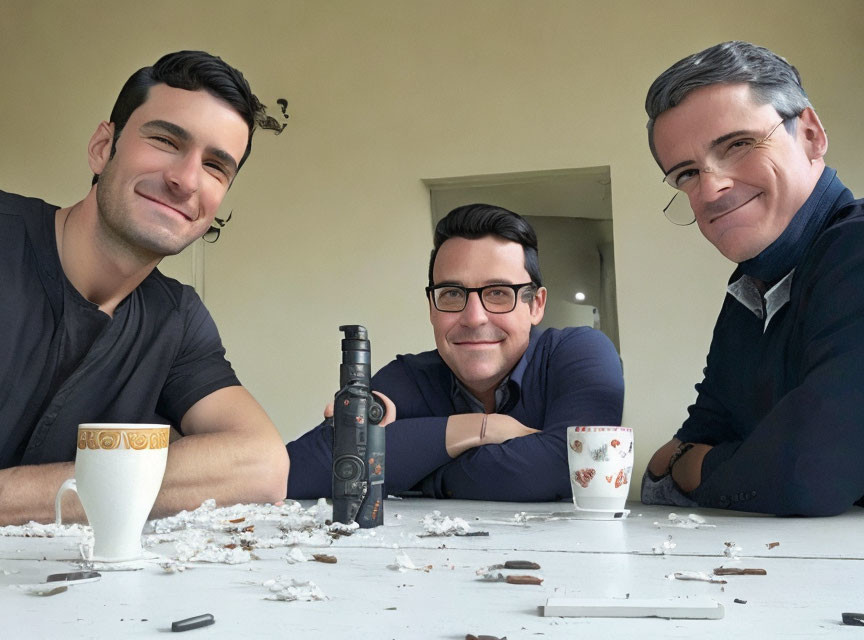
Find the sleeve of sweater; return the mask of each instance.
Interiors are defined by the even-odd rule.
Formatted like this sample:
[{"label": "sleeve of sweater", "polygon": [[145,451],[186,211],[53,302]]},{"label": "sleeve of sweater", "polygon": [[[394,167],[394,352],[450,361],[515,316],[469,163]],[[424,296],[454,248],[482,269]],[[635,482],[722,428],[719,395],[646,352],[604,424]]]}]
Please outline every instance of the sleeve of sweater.
[{"label": "sleeve of sweater", "polygon": [[566,430],[568,426],[589,425],[620,425],[622,413],[624,386],[620,359],[610,340],[601,332],[585,327],[560,330],[548,329],[541,335],[523,373],[520,400],[509,414],[527,426],[539,429],[540,433],[512,439],[501,444],[491,444],[474,448],[438,468],[423,481],[424,494],[440,497],[509,501],[554,501],[571,496],[566,448]]}]

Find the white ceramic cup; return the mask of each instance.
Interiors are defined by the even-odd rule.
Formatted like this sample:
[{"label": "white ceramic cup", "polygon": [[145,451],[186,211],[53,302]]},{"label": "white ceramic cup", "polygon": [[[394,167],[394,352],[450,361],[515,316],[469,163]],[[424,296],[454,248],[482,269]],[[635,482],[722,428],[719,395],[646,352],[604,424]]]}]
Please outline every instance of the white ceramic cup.
[{"label": "white ceramic cup", "polygon": [[630,512],[624,508],[629,491],[634,458],[633,437],[632,428],[617,426],[573,426],[567,428],[567,441],[568,459],[574,506],[578,516],[590,519],[609,519],[624,518]]},{"label": "white ceramic cup", "polygon": [[94,423],[79,425],[74,478],[65,481],[58,491],[55,502],[56,523],[61,524],[61,498],[68,489],[78,494],[94,534],[93,560],[111,562],[137,559],[142,556],[141,533],[160,489],[166,465],[169,437],[169,425],[121,423]]}]

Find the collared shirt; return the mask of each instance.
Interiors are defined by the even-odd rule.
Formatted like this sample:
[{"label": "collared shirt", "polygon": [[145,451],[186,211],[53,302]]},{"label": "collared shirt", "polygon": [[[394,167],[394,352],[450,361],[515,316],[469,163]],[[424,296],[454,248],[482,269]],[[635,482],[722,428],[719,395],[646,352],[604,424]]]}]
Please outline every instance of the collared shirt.
[{"label": "collared shirt", "polygon": [[[487,413],[483,403],[473,395],[469,389],[453,374],[452,379],[451,398],[457,413]],[[512,396],[518,402],[519,386],[508,374],[495,388],[495,413],[506,411],[507,407],[512,406],[510,402]]]},{"label": "collared shirt", "polygon": [[727,287],[727,291],[732,297],[749,310],[758,318],[764,320],[763,327],[763,333],[766,331],[771,319],[790,299],[790,293],[795,270],[792,269],[763,295],[755,279],[748,275],[744,275]]}]

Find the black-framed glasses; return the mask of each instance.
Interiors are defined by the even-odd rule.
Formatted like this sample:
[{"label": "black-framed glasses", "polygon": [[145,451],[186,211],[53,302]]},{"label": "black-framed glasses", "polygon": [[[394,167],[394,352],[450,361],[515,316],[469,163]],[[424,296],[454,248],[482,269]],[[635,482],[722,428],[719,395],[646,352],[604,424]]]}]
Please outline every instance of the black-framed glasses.
[{"label": "black-framed glasses", "polygon": [[681,226],[686,226],[695,222],[695,216],[690,205],[688,197],[681,196],[682,191],[688,195],[698,188],[700,175],[705,172],[717,175],[724,174],[751,154],[753,150],[761,147],[788,118],[784,118],[773,127],[766,136],[759,138],[748,136],[735,136],[713,147],[707,156],[706,161],[701,168],[689,165],[672,170],[664,175],[663,181],[676,191],[668,203],[663,209],[663,213],[671,223]]},{"label": "black-framed glasses", "polygon": [[454,313],[463,311],[466,307],[469,293],[476,292],[484,309],[490,313],[503,314],[514,310],[521,290],[521,298],[523,302],[530,302],[536,293],[537,285],[532,282],[517,284],[493,284],[480,287],[464,287],[460,285],[443,284],[426,287],[425,291],[438,311]]}]

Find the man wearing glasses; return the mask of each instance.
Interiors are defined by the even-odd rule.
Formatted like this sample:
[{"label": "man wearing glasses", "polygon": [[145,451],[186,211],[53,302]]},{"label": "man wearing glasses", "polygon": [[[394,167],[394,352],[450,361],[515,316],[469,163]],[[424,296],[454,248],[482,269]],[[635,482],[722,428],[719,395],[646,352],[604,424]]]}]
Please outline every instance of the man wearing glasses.
[{"label": "man wearing glasses", "polygon": [[654,454],[643,479],[642,498],[645,503],[691,505],[787,515],[831,515],[843,512],[864,495],[864,467],[858,458],[864,446],[864,210],[825,163],[827,136],[803,89],[796,69],[767,49],[742,42],[725,42],[679,61],[655,80],[647,95],[649,145],[670,186],[678,192],[663,211],[677,225],[695,221],[703,235],[726,257],[737,264],[715,328],[702,383],[697,385],[698,397],[675,437]]},{"label": "man wearing glasses", "polygon": [[[540,274],[535,231],[521,216],[500,207],[477,204],[456,208],[437,224],[426,292],[437,350],[424,353],[399,356],[373,376],[372,387],[393,401],[385,418],[387,455],[386,488],[387,493],[414,491],[430,497],[522,501],[552,501],[571,496],[566,449],[566,427],[574,425],[620,425],[623,397],[623,383],[620,360],[609,339],[589,327],[539,330],[534,327],[542,320],[547,295]],[[294,498],[315,498],[331,494],[332,429],[324,423],[286,446],[292,461],[287,496]]]}]

